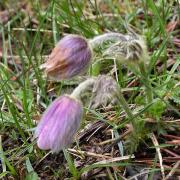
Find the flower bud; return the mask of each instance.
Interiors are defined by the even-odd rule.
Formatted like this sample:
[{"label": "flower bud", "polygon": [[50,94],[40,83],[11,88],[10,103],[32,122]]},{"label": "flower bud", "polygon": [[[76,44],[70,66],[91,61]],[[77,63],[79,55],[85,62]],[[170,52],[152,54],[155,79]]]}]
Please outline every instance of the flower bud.
[{"label": "flower bud", "polygon": [[97,78],[96,82],[94,84],[93,90],[93,94],[92,99],[90,104],[91,108],[95,109],[101,106],[106,106],[110,104],[114,104],[117,103],[117,98],[116,93],[118,90],[118,86],[116,82],[111,76],[105,75],[99,75]]},{"label": "flower bud", "polygon": [[58,152],[63,148],[67,147],[73,140],[73,138],[78,129],[80,125],[80,123],[83,113],[83,108],[81,102],[67,95],[63,95],[55,100],[48,108],[43,115],[41,120],[37,127],[35,134],[35,137],[37,137],[37,144],[40,149],[47,150],[51,150],[54,152]]},{"label": "flower bud", "polygon": [[142,61],[143,61],[148,58],[147,48],[143,39],[139,36],[134,36],[131,35],[127,36],[123,36],[127,38],[123,39],[125,40],[121,40],[117,42],[108,48],[104,53],[104,55],[110,57],[114,57],[122,63],[136,63]]},{"label": "flower bud", "polygon": [[46,74],[51,78],[56,80],[60,80],[69,79],[79,74],[85,70],[88,66],[90,62],[92,55],[92,53],[88,43],[86,39],[80,36],[76,35],[67,35],[58,42],[56,46],[52,51],[52,52],[49,57],[49,59],[40,67],[45,68],[45,70]]}]

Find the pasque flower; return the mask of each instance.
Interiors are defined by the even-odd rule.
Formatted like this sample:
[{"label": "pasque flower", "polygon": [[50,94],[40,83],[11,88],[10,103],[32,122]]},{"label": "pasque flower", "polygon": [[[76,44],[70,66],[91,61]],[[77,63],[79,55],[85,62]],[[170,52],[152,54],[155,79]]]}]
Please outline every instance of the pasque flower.
[{"label": "pasque flower", "polygon": [[45,71],[47,75],[53,79],[59,80],[68,79],[69,79],[79,74],[85,70],[88,66],[90,62],[92,54],[91,49],[86,39],[83,37],[76,35],[67,35],[59,41],[55,47],[50,55],[48,60],[42,65],[41,64],[41,68],[45,68]]},{"label": "pasque flower", "polygon": [[80,101],[67,95],[63,95],[56,99],[48,108],[43,115],[38,125],[35,134],[36,139],[37,137],[37,144],[40,149],[47,150],[52,150],[53,152],[57,152],[66,147],[73,141],[73,138],[80,125],[80,122],[83,114],[83,110],[82,105]]}]

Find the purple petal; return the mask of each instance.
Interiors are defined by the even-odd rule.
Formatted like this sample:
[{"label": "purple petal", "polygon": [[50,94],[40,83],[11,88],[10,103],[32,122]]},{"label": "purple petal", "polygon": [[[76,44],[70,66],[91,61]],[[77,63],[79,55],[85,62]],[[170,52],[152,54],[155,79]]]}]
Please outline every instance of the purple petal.
[{"label": "purple petal", "polygon": [[91,59],[92,53],[87,41],[83,37],[75,35],[68,35],[61,39],[53,50],[49,58],[45,64],[42,66],[44,67],[47,74],[48,75],[53,78],[56,79],[62,80],[63,79],[69,79],[79,74],[85,70],[86,70],[89,64]]},{"label": "purple petal", "polygon": [[50,149],[54,152],[57,152],[63,148],[68,146],[73,140],[73,138],[80,125],[80,121],[82,117],[83,111],[82,106],[80,102],[68,96],[62,96],[58,98],[49,106],[49,107],[44,114],[39,124],[35,133],[36,137],[38,137],[38,147],[45,150]]}]

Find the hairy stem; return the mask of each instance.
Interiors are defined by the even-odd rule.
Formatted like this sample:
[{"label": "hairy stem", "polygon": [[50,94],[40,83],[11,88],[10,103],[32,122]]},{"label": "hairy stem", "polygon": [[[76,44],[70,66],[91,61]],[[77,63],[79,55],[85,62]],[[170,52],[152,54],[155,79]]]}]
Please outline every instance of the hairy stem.
[{"label": "hairy stem", "polygon": [[107,41],[119,41],[117,40],[126,41],[128,36],[129,35],[124,35],[120,33],[115,33],[111,32],[113,33],[106,33],[102,35],[97,36],[92,39],[89,40],[89,43],[92,48],[93,49]]},{"label": "hairy stem", "polygon": [[96,80],[96,78],[90,78],[86,80],[79,84],[74,90],[71,95],[71,97],[78,98],[76,99],[81,99],[81,95],[87,91],[92,89],[94,84]]}]

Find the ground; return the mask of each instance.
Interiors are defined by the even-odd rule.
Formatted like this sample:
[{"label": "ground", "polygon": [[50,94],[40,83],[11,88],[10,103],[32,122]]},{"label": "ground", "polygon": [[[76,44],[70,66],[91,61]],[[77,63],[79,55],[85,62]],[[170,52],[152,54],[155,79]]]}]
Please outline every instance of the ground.
[{"label": "ground", "polygon": [[[148,1],[128,0],[124,1],[112,0],[82,1],[74,0],[50,1],[46,0],[42,1],[21,1],[2,0],[0,4],[0,104],[1,108],[0,115],[0,154],[1,158],[0,165],[1,172],[0,179],[105,179],[178,179],[180,175],[180,115],[179,111],[180,105],[179,63],[180,65],[179,1],[165,1]],[[118,104],[100,107],[95,109],[90,109],[87,102],[84,108],[85,112],[82,120],[81,127],[75,137],[76,141],[70,145],[69,149],[53,154],[49,151],[43,151],[38,148],[34,136],[34,129],[37,125],[44,111],[55,98],[65,93],[70,93],[81,81],[80,76],[72,80],[56,82],[48,79],[40,68],[41,63],[45,62],[58,40],[68,34],[78,34],[90,39],[98,35],[110,32],[128,33],[127,26],[145,39],[149,57],[145,63],[148,79],[144,80],[143,74],[136,72],[133,67],[122,64],[117,64],[102,55],[102,48],[97,48],[94,53],[92,65],[82,77],[95,76],[102,74],[111,75],[118,83],[129,108],[136,116],[132,122],[122,105]],[[149,87],[152,92],[154,98],[151,104],[146,102],[146,91]],[[104,58],[103,63],[94,63],[99,61]],[[135,129],[131,126],[135,120]]]}]

